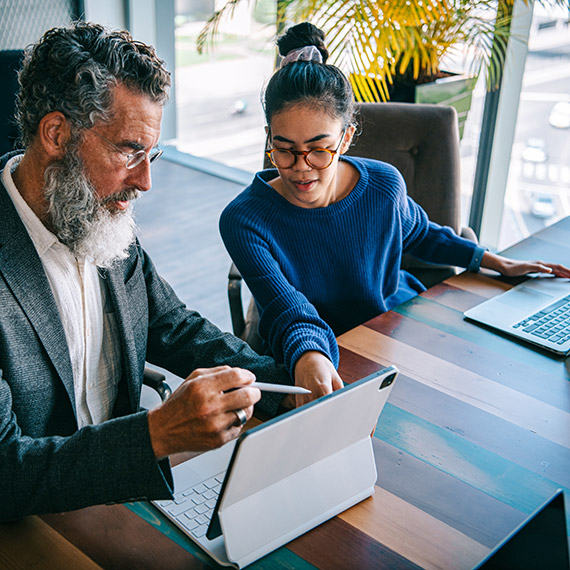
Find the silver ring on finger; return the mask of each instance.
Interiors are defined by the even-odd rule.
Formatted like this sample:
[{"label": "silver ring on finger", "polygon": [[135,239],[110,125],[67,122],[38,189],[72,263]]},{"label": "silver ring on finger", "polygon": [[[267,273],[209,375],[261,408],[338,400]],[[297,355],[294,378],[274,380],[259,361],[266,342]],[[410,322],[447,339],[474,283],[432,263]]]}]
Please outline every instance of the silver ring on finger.
[{"label": "silver ring on finger", "polygon": [[244,425],[247,421],[247,415],[244,409],[236,409],[234,410],[233,410],[237,417],[237,423],[233,424],[240,427]]}]

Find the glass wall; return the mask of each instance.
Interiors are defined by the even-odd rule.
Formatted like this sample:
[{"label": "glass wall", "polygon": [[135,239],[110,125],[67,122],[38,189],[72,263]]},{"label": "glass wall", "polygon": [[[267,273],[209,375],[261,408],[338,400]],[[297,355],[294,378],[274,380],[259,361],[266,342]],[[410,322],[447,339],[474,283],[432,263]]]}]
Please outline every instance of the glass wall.
[{"label": "glass wall", "polygon": [[[479,146],[479,142],[481,131],[481,126],[486,96],[487,92],[484,74],[481,75],[473,91],[473,95],[468,115],[465,123],[463,135],[460,141],[461,195],[461,226],[465,227],[469,225],[469,219],[470,209],[478,157]],[[464,68],[468,68],[468,64],[464,63]]]},{"label": "glass wall", "polygon": [[6,50],[23,49],[29,44],[36,42],[46,31],[53,27],[66,24],[71,20],[77,17],[79,10],[77,0],[29,0],[25,2],[18,2],[11,0],[0,0],[0,50]]},{"label": "glass wall", "polygon": [[262,164],[265,136],[263,115],[260,100],[260,90],[273,71],[275,55],[275,26],[276,0],[265,0],[255,3],[241,2],[232,19],[221,26],[213,48],[203,55],[197,54],[196,39],[206,20],[218,6],[214,0],[177,0],[176,5],[176,89],[178,122],[176,146],[181,151],[251,172],[259,170]]},{"label": "glass wall", "polygon": [[529,41],[529,50],[527,55],[509,171],[499,243],[499,250],[570,214],[570,31],[568,11],[546,8],[537,3],[535,7]]},{"label": "glass wall", "polygon": [[[256,3],[241,2],[233,18],[221,27],[213,49],[202,55],[197,54],[196,39],[206,20],[225,0],[176,0],[176,88],[178,119],[177,149],[250,172],[261,168],[265,136],[260,91],[274,70],[276,0],[263,0]],[[535,6],[508,179],[498,248],[501,249],[570,213],[570,32],[568,12],[545,7],[536,2]],[[481,122],[486,90],[482,79],[475,89],[461,145],[463,225],[467,225],[481,128]]]}]

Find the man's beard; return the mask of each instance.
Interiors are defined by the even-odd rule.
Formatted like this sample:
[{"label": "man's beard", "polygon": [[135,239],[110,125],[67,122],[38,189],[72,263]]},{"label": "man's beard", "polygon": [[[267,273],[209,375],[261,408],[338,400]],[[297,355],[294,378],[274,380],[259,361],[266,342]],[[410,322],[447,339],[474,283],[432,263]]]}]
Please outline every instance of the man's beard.
[{"label": "man's beard", "polygon": [[136,199],[139,193],[135,188],[128,188],[103,200],[98,199],[94,187],[84,173],[84,165],[72,144],[63,159],[49,165],[45,172],[45,195],[48,205],[48,217],[51,228],[60,241],[68,247],[75,256],[91,258],[98,267],[109,268],[115,261],[127,258],[129,246],[135,239],[135,223],[131,205],[126,211],[118,210],[111,212],[106,205],[110,202]]}]

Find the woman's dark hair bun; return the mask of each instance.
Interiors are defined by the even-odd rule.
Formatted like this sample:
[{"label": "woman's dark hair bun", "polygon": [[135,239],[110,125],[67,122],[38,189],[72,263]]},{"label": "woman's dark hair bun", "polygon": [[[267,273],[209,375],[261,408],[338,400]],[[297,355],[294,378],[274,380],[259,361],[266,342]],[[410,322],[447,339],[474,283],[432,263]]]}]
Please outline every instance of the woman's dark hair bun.
[{"label": "woman's dark hair bun", "polygon": [[325,44],[325,33],[309,22],[304,22],[289,28],[286,32],[277,42],[280,55],[284,57],[292,50],[302,48],[306,46],[314,46],[320,51],[324,64],[328,60],[329,54]]}]

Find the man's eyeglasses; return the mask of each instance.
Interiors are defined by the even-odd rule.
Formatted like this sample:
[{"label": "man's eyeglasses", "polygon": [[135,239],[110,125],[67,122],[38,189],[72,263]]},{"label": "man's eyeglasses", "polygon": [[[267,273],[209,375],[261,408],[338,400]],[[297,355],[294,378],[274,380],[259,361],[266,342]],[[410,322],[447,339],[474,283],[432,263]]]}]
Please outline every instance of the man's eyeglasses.
[{"label": "man's eyeglasses", "polygon": [[125,165],[127,169],[133,169],[144,161],[148,155],[148,158],[151,163],[157,159],[163,154],[163,150],[157,148],[151,149],[148,153],[143,149],[130,153],[123,151],[120,147],[97,132],[92,130],[92,132],[111,146],[118,152],[126,157],[126,161]]},{"label": "man's eyeglasses", "polygon": [[302,156],[309,167],[318,170],[322,170],[327,168],[332,164],[334,157],[338,152],[342,144],[347,128],[345,128],[342,133],[338,146],[334,151],[329,149],[319,148],[312,149],[308,151],[300,151],[275,148],[270,150],[266,153],[274,166],[284,169],[292,168],[296,161],[296,156]]}]

